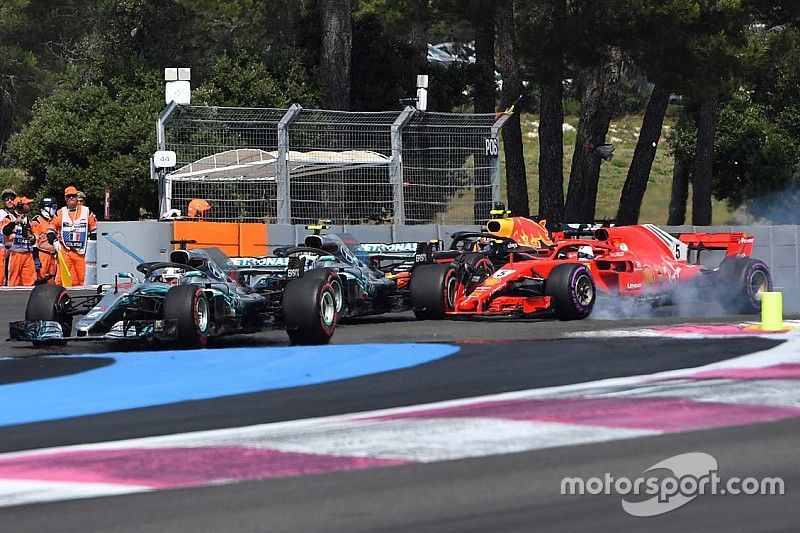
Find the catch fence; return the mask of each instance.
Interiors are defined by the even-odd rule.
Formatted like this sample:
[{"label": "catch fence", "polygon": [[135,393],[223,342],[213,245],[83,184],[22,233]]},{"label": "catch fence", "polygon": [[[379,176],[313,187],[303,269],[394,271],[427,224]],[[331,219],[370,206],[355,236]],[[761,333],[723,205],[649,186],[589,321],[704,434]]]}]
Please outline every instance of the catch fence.
[{"label": "catch fence", "polygon": [[287,109],[266,109],[182,106],[170,104],[157,121],[158,149],[176,152],[176,168],[168,170],[152,168],[154,179],[158,179],[161,214],[176,208],[185,214],[188,203],[195,198],[205,199],[212,205],[209,220],[304,224],[327,218],[336,224],[392,223],[397,224],[479,224],[487,221],[492,204],[500,197],[499,156],[499,132],[508,115],[427,113],[408,107],[401,111],[363,113],[308,109],[295,105]]}]

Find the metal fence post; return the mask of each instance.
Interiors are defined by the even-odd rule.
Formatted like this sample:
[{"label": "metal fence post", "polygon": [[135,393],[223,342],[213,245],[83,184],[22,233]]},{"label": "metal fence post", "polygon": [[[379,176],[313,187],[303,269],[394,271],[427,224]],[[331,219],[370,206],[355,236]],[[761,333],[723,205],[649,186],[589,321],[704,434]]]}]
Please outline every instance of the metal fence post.
[{"label": "metal fence post", "polygon": [[[169,185],[166,179],[166,172],[163,168],[156,171],[151,158],[151,179],[158,180],[159,210],[158,216],[171,209],[171,196],[168,190]],[[166,150],[166,139],[165,124],[175,110],[179,106],[172,100],[170,103],[158,117],[156,126],[157,130],[157,150]]]},{"label": "metal fence post", "polygon": [[[492,199],[493,204],[500,202],[500,164],[499,149],[497,156],[493,158],[491,173]],[[499,144],[498,136],[500,131],[505,123],[511,115],[505,112],[491,127],[491,138],[493,139]]]},{"label": "metal fence post", "polygon": [[287,111],[278,124],[277,128],[278,144],[278,157],[276,162],[277,208],[277,224],[291,224],[291,193],[290,189],[288,160],[289,154],[289,139],[288,128],[303,108],[298,104],[293,104]]},{"label": "metal fence post", "polygon": [[403,145],[402,140],[402,129],[415,113],[415,109],[407,105],[391,126],[391,160],[389,169],[390,175],[390,182],[392,183],[394,224],[405,225],[405,210],[403,169],[402,152]]}]

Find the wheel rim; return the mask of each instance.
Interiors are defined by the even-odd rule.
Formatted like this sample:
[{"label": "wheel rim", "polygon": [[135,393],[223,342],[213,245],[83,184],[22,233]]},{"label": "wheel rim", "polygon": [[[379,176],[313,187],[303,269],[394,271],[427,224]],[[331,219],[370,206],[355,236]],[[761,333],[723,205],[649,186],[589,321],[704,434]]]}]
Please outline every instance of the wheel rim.
[{"label": "wheel rim", "polygon": [[456,276],[451,273],[447,278],[445,288],[445,300],[447,309],[454,309],[456,297],[458,280],[457,282]]},{"label": "wheel rim", "polygon": [[766,273],[761,270],[755,270],[750,277],[750,293],[756,301],[761,301],[763,292],[768,291],[769,282]]},{"label": "wheel rim", "polygon": [[343,289],[342,285],[340,281],[335,278],[331,283],[331,287],[334,294],[335,304],[335,308],[337,313],[341,312],[343,304]]},{"label": "wheel rim", "polygon": [[591,279],[586,275],[580,275],[575,282],[575,292],[578,302],[581,306],[585,307],[591,304],[594,297],[594,288]]},{"label": "wheel rim", "polygon": [[199,331],[203,333],[207,330],[208,324],[208,303],[206,299],[202,297],[197,299],[196,314],[196,319]]},{"label": "wheel rim", "polygon": [[335,298],[333,295],[332,290],[325,290],[322,295],[320,303],[320,312],[321,318],[325,325],[329,326],[333,325],[334,320],[336,313],[336,305]]}]

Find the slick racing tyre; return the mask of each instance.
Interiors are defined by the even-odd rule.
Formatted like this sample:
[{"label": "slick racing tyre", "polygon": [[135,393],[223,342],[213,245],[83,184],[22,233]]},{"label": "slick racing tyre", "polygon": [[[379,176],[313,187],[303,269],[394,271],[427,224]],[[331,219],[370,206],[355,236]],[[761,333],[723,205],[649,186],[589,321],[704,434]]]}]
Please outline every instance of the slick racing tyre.
[{"label": "slick racing tyre", "polygon": [[330,282],[335,297],[337,314],[342,315],[342,309],[344,305],[345,296],[344,287],[341,279],[328,268],[315,268],[304,273],[302,277],[308,279],[326,280]]},{"label": "slick racing tyre", "polygon": [[302,277],[289,282],[285,289],[282,300],[282,307],[286,331],[292,343],[296,345],[314,345],[327,344],[334,333],[338,319],[336,289],[332,283],[339,279],[329,271],[327,277],[320,276]]},{"label": "slick racing tyre", "polygon": [[730,313],[755,314],[761,310],[761,293],[771,291],[773,287],[771,275],[767,266],[764,262],[757,259],[742,257],[732,257],[724,259],[718,270],[720,297],[722,305]]},{"label": "slick racing tyre", "polygon": [[[61,325],[63,334],[66,338],[71,335],[72,325],[72,317],[65,312],[70,307],[71,299],[68,293],[64,287],[56,285],[39,285],[34,287],[28,299],[25,314],[25,321],[56,321]],[[35,346],[42,343],[33,341]],[[65,341],[58,344],[63,344],[67,341]]]},{"label": "slick racing tyre", "polygon": [[167,293],[164,302],[164,319],[175,321],[177,345],[186,348],[201,348],[206,346],[210,327],[210,306],[202,288],[197,285],[188,284],[171,287]]},{"label": "slick racing tyre", "polygon": [[458,281],[456,271],[450,264],[429,264],[418,266],[413,272],[410,283],[410,292],[411,302],[415,316],[419,319],[428,320],[440,320],[445,318],[446,312],[454,310],[458,291]]},{"label": "slick racing tyre", "polygon": [[583,264],[560,264],[553,268],[545,283],[545,294],[551,298],[552,306],[557,318],[561,320],[573,320],[586,318],[592,311],[596,297],[595,285],[590,271]]}]

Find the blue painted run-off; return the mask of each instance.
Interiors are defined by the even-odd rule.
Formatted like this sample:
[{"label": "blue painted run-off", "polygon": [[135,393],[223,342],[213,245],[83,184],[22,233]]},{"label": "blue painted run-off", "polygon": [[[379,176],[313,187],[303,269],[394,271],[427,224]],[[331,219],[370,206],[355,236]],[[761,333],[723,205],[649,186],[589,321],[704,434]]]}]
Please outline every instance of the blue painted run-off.
[{"label": "blue painted run-off", "polygon": [[115,364],[72,375],[0,386],[0,426],[43,421],[174,403],[322,383],[410,367],[445,357],[458,351],[458,347],[444,344],[408,344],[373,344],[302,347],[210,349],[203,350],[114,353],[82,356],[115,359]]}]

